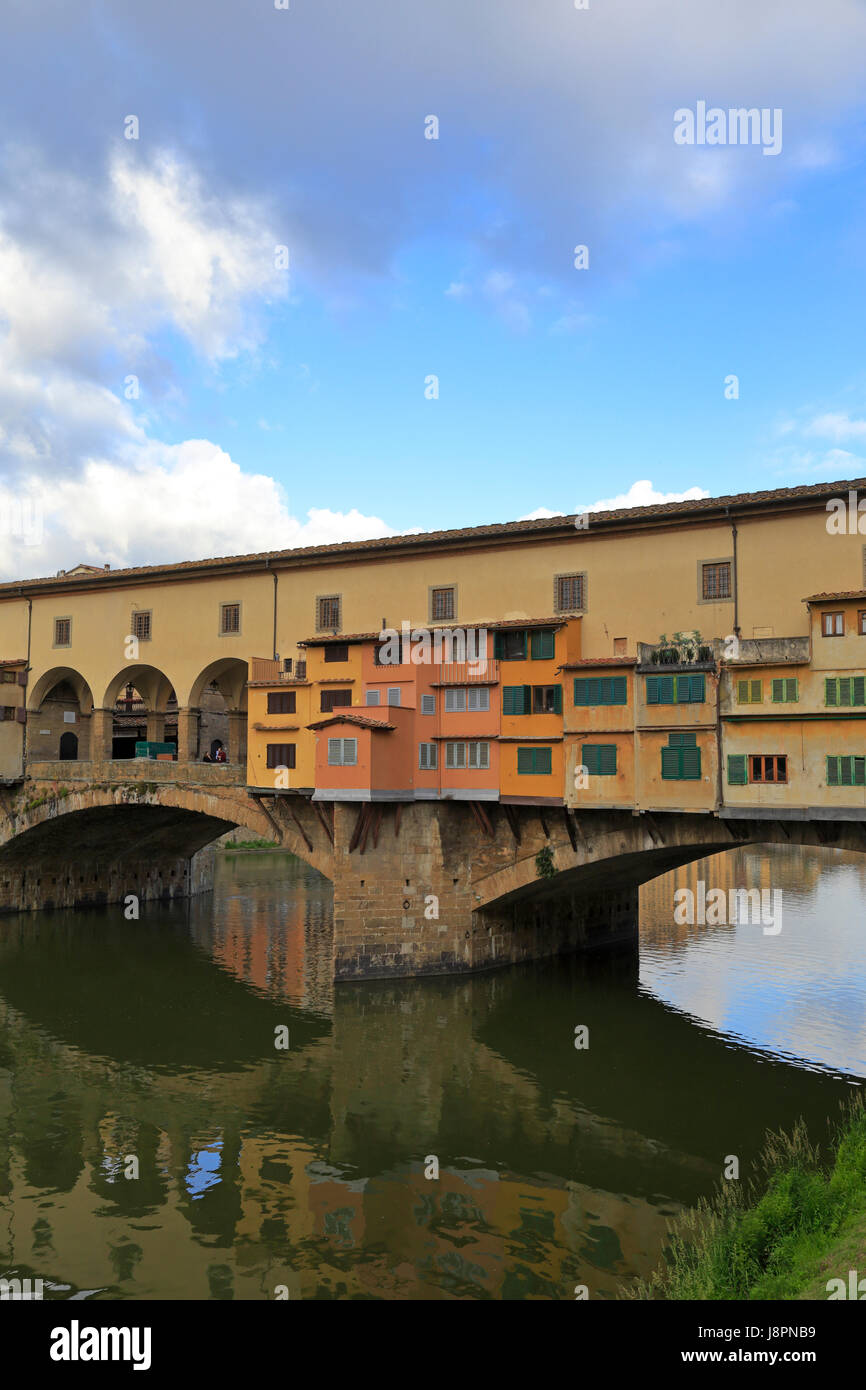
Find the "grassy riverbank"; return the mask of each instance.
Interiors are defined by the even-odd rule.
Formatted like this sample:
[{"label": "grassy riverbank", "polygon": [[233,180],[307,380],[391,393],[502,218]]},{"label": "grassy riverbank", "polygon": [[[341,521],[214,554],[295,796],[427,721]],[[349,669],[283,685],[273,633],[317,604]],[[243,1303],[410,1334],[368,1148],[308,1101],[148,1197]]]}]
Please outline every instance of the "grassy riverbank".
[{"label": "grassy riverbank", "polygon": [[842,1122],[835,1131],[831,1158],[823,1159],[800,1124],[791,1135],[770,1135],[762,1159],[762,1176],[751,1184],[726,1180],[713,1198],[682,1214],[673,1224],[663,1265],[649,1281],[630,1293],[629,1297],[678,1300],[751,1300],[828,1299],[827,1280],[838,1278],[847,1282],[851,1268],[866,1278],[866,1111],[860,1093],[845,1109]]}]

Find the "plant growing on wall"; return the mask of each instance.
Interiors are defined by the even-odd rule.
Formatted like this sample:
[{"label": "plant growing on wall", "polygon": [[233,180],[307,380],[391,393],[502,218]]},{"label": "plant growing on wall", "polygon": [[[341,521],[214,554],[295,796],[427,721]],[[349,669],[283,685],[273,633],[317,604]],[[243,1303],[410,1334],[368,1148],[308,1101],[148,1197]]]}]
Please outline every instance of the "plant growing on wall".
[{"label": "plant growing on wall", "polygon": [[549,846],[545,846],[537,855],[535,861],[537,877],[548,878],[555,876],[556,872],[552,852]]}]

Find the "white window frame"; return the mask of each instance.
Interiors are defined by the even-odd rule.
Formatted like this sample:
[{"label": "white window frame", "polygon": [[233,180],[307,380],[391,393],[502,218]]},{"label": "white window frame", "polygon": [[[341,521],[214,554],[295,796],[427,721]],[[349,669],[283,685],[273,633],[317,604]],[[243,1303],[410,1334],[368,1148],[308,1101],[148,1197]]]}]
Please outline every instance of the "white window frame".
[{"label": "white window frame", "polygon": [[446,743],[446,769],[459,770],[464,769],[466,765],[466,747],[465,743],[461,741]]},{"label": "white window frame", "polygon": [[365,703],[367,707],[380,706],[381,702],[381,691],[377,689],[367,689],[365,697]]},{"label": "white window frame", "polygon": [[489,743],[485,741],[472,741],[467,746],[467,767],[481,770],[489,768]]},{"label": "white window frame", "polygon": [[438,762],[438,751],[436,742],[419,742],[419,770],[437,770]]},{"label": "white window frame", "polygon": [[436,695],[427,693],[421,695],[421,708],[420,712],[422,716],[436,715]]},{"label": "white window frame", "polygon": [[387,690],[387,705],[397,707],[401,705],[401,687],[389,687]]},{"label": "white window frame", "polygon": [[328,766],[357,766],[357,738],[350,738],[328,737]]}]

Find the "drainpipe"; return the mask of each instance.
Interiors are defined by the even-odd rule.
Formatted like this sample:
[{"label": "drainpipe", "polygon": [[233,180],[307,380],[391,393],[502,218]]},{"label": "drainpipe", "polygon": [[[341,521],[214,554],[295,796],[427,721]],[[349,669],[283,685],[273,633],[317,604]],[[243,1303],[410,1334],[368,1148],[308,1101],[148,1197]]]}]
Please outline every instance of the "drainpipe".
[{"label": "drainpipe", "polygon": [[265,568],[271,572],[274,584],[273,597],[273,639],[272,648],[274,661],[278,659],[277,650],[277,602],[278,574],[276,570],[270,570],[270,564],[269,559],[265,559]]},{"label": "drainpipe", "polygon": [[[25,671],[24,700],[25,721],[22,726],[22,774],[26,765],[27,749],[27,732],[28,726],[26,720],[30,667],[32,619],[32,599],[27,597],[28,613],[26,662]],[[23,589],[18,591],[23,598]]]},{"label": "drainpipe", "polygon": [[733,596],[734,604],[734,623],[733,627],[734,635],[739,638],[740,630],[738,615],[738,532],[737,527],[730,513],[730,508],[725,508],[731,527],[733,552],[732,575]]}]

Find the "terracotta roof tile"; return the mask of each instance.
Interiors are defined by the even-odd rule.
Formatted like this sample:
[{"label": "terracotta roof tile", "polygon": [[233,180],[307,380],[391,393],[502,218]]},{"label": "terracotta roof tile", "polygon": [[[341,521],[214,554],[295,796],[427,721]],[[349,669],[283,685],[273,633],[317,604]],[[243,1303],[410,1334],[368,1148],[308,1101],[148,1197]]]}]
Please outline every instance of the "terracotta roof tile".
[{"label": "terracotta roof tile", "polygon": [[866,599],[866,590],[862,590],[843,591],[832,593],[823,593],[811,595],[802,601],[806,602],[822,602],[842,600]]},{"label": "terracotta roof tile", "polygon": [[376,730],[394,731],[397,726],[387,721],[373,719],[367,716],[353,713],[336,713],[328,718],[305,726],[309,729],[316,730],[338,723],[347,723]]}]

